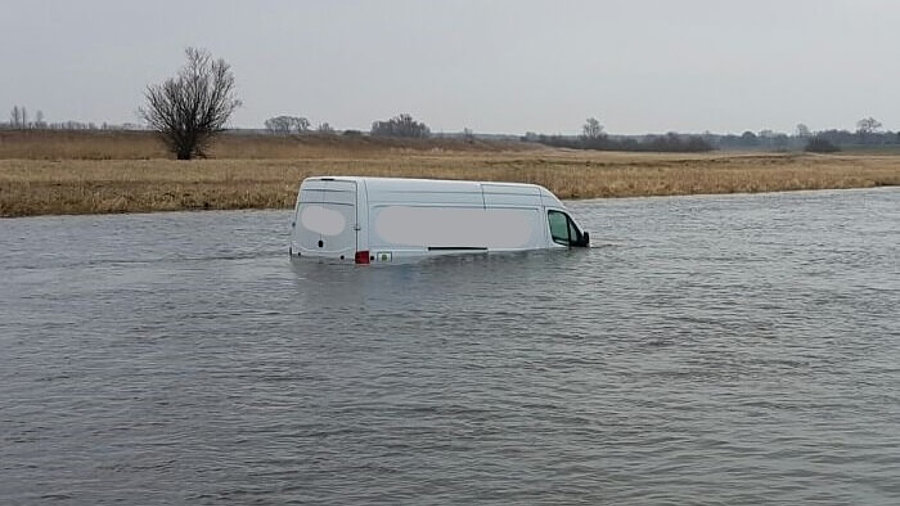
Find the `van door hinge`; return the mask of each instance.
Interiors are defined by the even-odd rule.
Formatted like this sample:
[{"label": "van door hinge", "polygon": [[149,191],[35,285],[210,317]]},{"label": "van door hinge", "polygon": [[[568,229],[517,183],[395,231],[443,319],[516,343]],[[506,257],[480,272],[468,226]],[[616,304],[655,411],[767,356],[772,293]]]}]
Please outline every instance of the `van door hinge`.
[{"label": "van door hinge", "polygon": [[357,223],[353,228],[355,231],[359,231],[361,230],[361,226]]}]

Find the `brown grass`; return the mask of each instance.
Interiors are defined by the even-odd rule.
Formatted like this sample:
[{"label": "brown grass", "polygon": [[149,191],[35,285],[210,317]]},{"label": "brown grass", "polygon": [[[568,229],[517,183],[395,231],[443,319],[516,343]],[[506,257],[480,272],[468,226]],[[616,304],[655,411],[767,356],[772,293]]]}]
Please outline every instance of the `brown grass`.
[{"label": "brown grass", "polygon": [[[111,159],[72,159],[36,156],[42,153],[91,152],[82,143],[54,140],[54,148],[43,151],[32,144],[30,159],[0,159],[0,216],[135,212],[204,209],[287,208],[294,203],[299,182],[307,176],[329,174],[442,178],[529,182],[541,184],[563,198],[578,198],[777,191],[900,185],[900,156],[765,154],[710,154],[694,155],[613,153],[554,150],[516,144],[520,151],[510,151],[510,145],[438,141],[407,144],[339,138],[311,141],[244,137],[219,144],[216,155],[236,149],[240,154],[230,158],[179,162],[167,159],[137,159],[136,153],[149,153],[153,139],[145,134],[127,142],[116,136],[96,139],[97,152],[117,155]],[[0,154],[27,148],[7,146],[5,139]]]},{"label": "brown grass", "polygon": [[[247,134],[225,133],[211,146],[209,157],[215,159],[286,159],[332,157],[336,155],[380,156],[411,152],[476,152],[517,151],[540,149],[537,145],[515,142],[468,142],[462,139],[399,139],[358,136],[309,134],[298,136],[277,136],[261,134]],[[0,130],[0,159],[65,160],[118,160],[175,159],[151,131],[108,131]]]}]

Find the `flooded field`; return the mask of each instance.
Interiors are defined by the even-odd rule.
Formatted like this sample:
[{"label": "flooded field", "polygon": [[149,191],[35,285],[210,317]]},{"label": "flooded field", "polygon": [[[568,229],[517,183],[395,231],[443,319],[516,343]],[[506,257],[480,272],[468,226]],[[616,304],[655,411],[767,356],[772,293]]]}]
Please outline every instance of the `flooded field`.
[{"label": "flooded field", "polygon": [[896,504],[900,499],[900,253],[900,189],[584,201],[569,204],[596,244],[588,250],[453,258],[387,267],[321,265],[288,258],[289,211],[262,211],[25,218],[0,222],[0,504],[216,503],[252,504],[680,504]]}]

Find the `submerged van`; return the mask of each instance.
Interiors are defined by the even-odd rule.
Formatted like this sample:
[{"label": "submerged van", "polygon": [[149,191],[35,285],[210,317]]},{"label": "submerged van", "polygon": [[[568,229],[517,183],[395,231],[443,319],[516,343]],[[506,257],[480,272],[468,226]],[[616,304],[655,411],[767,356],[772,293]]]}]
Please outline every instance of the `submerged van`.
[{"label": "submerged van", "polygon": [[529,184],[441,180],[334,176],[306,178],[301,184],[293,216],[290,251],[293,256],[325,258],[362,264],[388,262],[415,257],[478,252],[504,252],[589,246],[589,236],[570,215],[558,198],[541,186]]}]

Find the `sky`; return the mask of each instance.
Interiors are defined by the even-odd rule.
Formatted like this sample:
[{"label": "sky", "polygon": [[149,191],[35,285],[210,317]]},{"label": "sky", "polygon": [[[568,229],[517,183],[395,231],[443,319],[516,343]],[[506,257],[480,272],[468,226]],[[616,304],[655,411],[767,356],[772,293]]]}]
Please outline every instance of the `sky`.
[{"label": "sky", "polygon": [[265,119],[279,115],[306,116],[314,125],[325,122],[338,129],[368,130],[373,122],[407,112],[436,132],[522,133],[577,134],[588,117],[596,117],[610,134],[689,132],[739,133],[767,129],[789,133],[801,122],[815,131],[832,128],[854,129],[858,119],[873,116],[889,130],[900,131],[900,0],[592,0],[246,0],[0,0],[0,119],[15,105],[42,111],[47,121],[136,123],[147,85],[173,76],[183,64],[185,47],[204,48],[231,64],[242,105],[231,118],[232,127],[261,128]]}]

